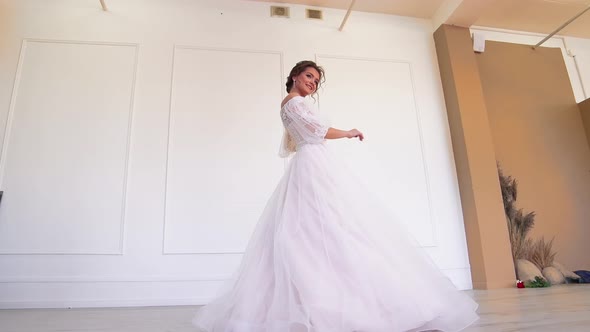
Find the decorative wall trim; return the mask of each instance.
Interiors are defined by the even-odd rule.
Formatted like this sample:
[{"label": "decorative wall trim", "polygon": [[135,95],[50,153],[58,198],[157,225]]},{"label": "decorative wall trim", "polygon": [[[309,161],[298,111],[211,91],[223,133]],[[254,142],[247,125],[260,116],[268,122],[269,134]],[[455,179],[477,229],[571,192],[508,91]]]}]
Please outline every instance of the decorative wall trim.
[{"label": "decorative wall trim", "polygon": [[131,136],[133,115],[139,53],[139,44],[133,43],[108,42],[86,41],[62,40],[51,40],[45,39],[25,38],[22,42],[13,88],[6,124],[5,131],[0,158],[0,189],[4,182],[6,159],[9,146],[16,103],[24,59],[28,43],[74,44],[83,45],[112,46],[135,47],[135,55],[129,108],[127,136],[126,140],[125,167],[124,171],[120,223],[119,248],[117,252],[108,253],[98,252],[77,252],[73,253],[55,252],[0,252],[0,255],[124,255],[125,241],[125,231],[126,209],[128,181]]},{"label": "decorative wall trim", "polygon": [[420,147],[421,157],[423,164],[423,169],[426,186],[426,191],[429,210],[429,218],[428,220],[432,233],[433,242],[429,243],[421,244],[421,247],[438,247],[438,238],[436,229],[435,216],[436,216],[432,202],[431,183],[430,184],[429,172],[424,145],[425,145],[423,135],[421,113],[416,98],[416,91],[414,75],[411,62],[402,60],[358,57],[357,57],[321,54],[315,54],[316,61],[321,58],[331,59],[354,60],[376,62],[399,63],[408,65],[412,87],[412,97],[414,105],[417,127],[418,127]]},{"label": "decorative wall trim", "polygon": [[[52,308],[119,307],[165,306],[203,305],[211,301],[212,297],[202,296],[201,297],[179,298],[175,297],[154,299],[150,298],[136,299],[123,298],[110,300],[96,299],[72,299],[50,300],[36,300],[22,301],[0,300],[0,309]],[[86,287],[94,287],[98,283],[151,283],[158,284],[165,283],[162,285],[156,285],[152,287],[169,287],[166,283],[185,283],[188,290],[190,283],[213,282],[220,287],[228,280],[230,276],[212,276],[205,278],[180,278],[161,276],[130,278],[119,280],[112,278],[80,277],[82,278],[60,277],[32,278],[0,278],[0,287],[11,287],[11,284],[25,284],[30,283],[45,284],[49,287],[54,287],[61,283],[65,287],[71,287],[66,284],[79,283],[87,283]],[[441,271],[447,275],[459,289],[471,289],[469,267],[461,268],[442,269]]]},{"label": "decorative wall trim", "polygon": [[166,250],[166,229],[167,223],[168,195],[169,165],[171,131],[172,105],[175,62],[177,49],[211,51],[243,53],[253,53],[278,55],[280,58],[281,69],[280,67],[281,82],[283,79],[283,75],[284,71],[283,66],[283,52],[275,51],[222,48],[196,46],[180,45],[174,45],[171,66],[171,74],[169,94],[168,117],[168,127],[166,149],[166,158],[164,196],[163,228],[162,237],[162,255],[198,255],[205,254],[228,255],[240,255],[244,253],[244,251],[240,251],[236,252],[232,251],[217,252],[213,251],[191,252],[170,252]]},{"label": "decorative wall trim", "polygon": [[127,307],[182,306],[195,306],[207,304],[211,299],[206,297],[197,297],[193,298],[181,298],[169,299],[165,298],[159,299],[132,299],[110,300],[71,300],[29,301],[0,301],[0,309],[32,309],[45,308],[56,309],[65,308],[69,309],[74,308],[102,308]]},{"label": "decorative wall trim", "polygon": [[[99,283],[166,283],[189,282],[222,282],[230,280],[233,276],[233,274],[206,274],[199,276],[188,276],[184,277],[160,275],[119,276],[81,276],[77,277],[67,276],[12,276],[0,277],[0,284],[57,284],[86,283],[90,284]],[[465,272],[469,273],[471,267],[461,267],[441,268],[440,271],[451,273],[453,274]]]},{"label": "decorative wall trim", "polygon": [[232,275],[228,274],[223,275],[221,274],[213,274],[209,275],[183,277],[171,276],[143,276],[102,276],[104,277],[88,276],[75,277],[69,276],[49,276],[45,277],[41,276],[29,277],[0,277],[0,284],[29,284],[33,283],[38,284],[57,284],[86,283],[90,284],[101,283],[158,283],[181,282],[196,282],[219,281],[225,281],[231,279]]},{"label": "decorative wall trim", "polygon": [[[567,55],[573,59],[574,65],[576,72],[579,85],[585,99],[590,95],[590,91],[586,91],[589,89],[584,84],[583,76],[575,56],[575,53],[572,54],[571,50],[567,46],[566,38],[576,38],[558,35],[554,35],[548,40],[561,40],[561,43],[563,46],[564,55]],[[541,39],[547,36],[545,34],[523,31],[511,30],[498,28],[494,28],[481,26],[472,26],[468,29],[471,31],[475,30],[480,31],[486,31],[506,34],[527,36],[532,37],[538,37]],[[529,44],[534,46],[534,41]],[[566,62],[566,69],[567,67],[567,60]],[[494,38],[489,40],[495,40]],[[570,79],[571,82],[571,76]]]}]

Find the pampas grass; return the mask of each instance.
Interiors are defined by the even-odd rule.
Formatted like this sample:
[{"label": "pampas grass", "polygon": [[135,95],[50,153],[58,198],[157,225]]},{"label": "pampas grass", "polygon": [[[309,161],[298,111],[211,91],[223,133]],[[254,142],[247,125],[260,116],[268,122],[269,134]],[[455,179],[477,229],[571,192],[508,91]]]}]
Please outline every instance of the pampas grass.
[{"label": "pampas grass", "polygon": [[524,213],[522,209],[517,209],[515,203],[517,196],[517,190],[518,184],[516,180],[509,176],[504,175],[499,165],[498,167],[498,172],[505,212],[512,252],[512,256],[514,261],[518,259],[525,259],[528,255],[527,253],[533,245],[532,240],[528,239],[527,235],[534,225],[535,221],[535,212]]},{"label": "pampas grass", "polygon": [[533,263],[542,271],[544,268],[552,266],[556,255],[552,248],[554,237],[549,242],[545,242],[544,236],[542,238],[535,243],[526,253],[527,259]]},{"label": "pampas grass", "polygon": [[530,212],[526,213],[521,209],[517,209],[515,202],[516,202],[518,191],[518,184],[516,180],[510,176],[504,175],[500,166],[498,164],[498,172],[505,212],[512,252],[513,261],[520,259],[525,259],[530,261],[534,264],[541,270],[552,265],[556,254],[552,249],[553,239],[546,243],[544,238],[534,241],[527,236],[535,223],[536,212]]}]

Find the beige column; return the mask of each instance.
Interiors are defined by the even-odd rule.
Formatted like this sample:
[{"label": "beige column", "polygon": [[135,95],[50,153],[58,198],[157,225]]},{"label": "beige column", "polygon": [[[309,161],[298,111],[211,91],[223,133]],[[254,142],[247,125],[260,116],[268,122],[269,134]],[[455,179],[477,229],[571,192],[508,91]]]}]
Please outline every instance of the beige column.
[{"label": "beige column", "polygon": [[474,288],[479,289],[514,287],[515,275],[497,171],[496,161],[492,137],[480,79],[469,30],[465,28],[443,25],[434,34],[435,42],[445,99],[462,204],[473,284]]}]

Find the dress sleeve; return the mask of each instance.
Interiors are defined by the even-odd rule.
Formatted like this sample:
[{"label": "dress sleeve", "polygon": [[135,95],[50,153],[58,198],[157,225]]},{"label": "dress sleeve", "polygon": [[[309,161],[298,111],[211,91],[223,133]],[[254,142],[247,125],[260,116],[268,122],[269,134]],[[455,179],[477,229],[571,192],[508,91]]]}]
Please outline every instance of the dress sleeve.
[{"label": "dress sleeve", "polygon": [[321,122],[311,106],[304,99],[294,102],[284,109],[283,115],[283,123],[289,132],[297,136],[301,141],[309,143],[321,143],[325,138],[329,127],[321,123]]},{"label": "dress sleeve", "polygon": [[285,128],[279,152],[279,156],[283,158],[288,157],[297,150],[297,144],[306,143],[316,144],[323,142],[330,126],[323,125],[316,114],[313,106],[307,103],[304,98],[294,97],[299,99],[294,100],[285,106],[281,111],[282,122]]}]

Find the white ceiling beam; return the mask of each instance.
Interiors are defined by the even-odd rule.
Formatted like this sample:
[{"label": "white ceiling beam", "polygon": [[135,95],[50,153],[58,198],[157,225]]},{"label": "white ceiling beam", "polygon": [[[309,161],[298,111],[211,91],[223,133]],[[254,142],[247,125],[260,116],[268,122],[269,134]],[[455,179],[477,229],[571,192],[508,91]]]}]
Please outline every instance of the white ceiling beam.
[{"label": "white ceiling beam", "polygon": [[432,17],[433,26],[435,30],[443,24],[455,25],[465,27],[469,27],[475,23],[485,12],[492,5],[498,1],[496,0],[445,0]]},{"label": "white ceiling beam", "polygon": [[339,31],[342,31],[350,15],[354,5],[356,1],[357,0],[352,0],[350,4],[346,14],[339,28]]},{"label": "white ceiling beam", "polygon": [[445,0],[439,7],[436,11],[432,18],[434,30],[437,30],[441,25],[446,23],[446,22],[464,1],[465,0]]}]

